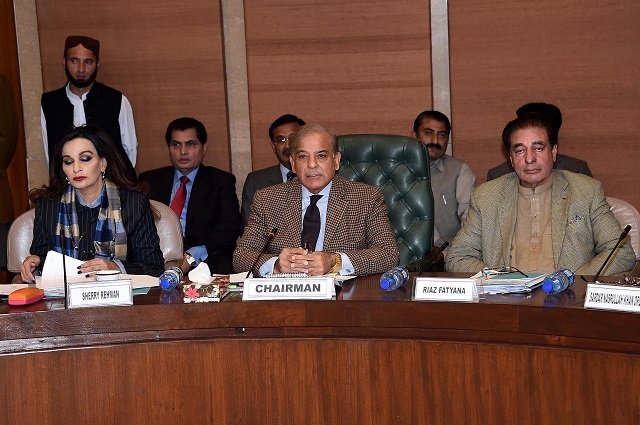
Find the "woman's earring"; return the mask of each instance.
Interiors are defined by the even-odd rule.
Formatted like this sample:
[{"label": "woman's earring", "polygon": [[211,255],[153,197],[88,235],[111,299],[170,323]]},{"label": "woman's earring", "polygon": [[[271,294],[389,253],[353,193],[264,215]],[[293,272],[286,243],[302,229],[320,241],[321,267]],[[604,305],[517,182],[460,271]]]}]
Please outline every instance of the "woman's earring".
[{"label": "woman's earring", "polygon": [[103,169],[101,172],[102,179],[104,180],[105,178],[105,172]]},{"label": "woman's earring", "polygon": [[66,182],[69,183],[69,181],[68,177],[65,177]]}]

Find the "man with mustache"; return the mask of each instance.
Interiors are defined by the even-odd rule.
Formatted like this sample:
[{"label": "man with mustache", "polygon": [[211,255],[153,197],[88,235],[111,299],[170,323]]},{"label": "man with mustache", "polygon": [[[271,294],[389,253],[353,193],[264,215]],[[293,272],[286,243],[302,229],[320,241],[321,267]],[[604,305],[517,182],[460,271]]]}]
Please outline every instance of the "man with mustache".
[{"label": "man with mustache", "polygon": [[[557,157],[557,133],[547,119],[530,114],[517,118],[506,125],[502,135],[504,145],[515,173],[509,173],[479,186],[472,194],[467,218],[452,243],[446,261],[446,270],[453,272],[476,272],[486,267],[516,267],[525,272],[547,273],[566,268],[579,274],[594,275],[603,263],[617,242],[621,231],[620,226],[610,210],[601,183],[588,176],[554,168]],[[635,255],[628,236],[612,257],[602,274],[607,275],[630,270],[635,262]]]},{"label": "man with mustache", "polygon": [[133,168],[136,164],[137,142],[135,127],[131,105],[127,98],[120,92],[96,81],[99,66],[100,44],[98,40],[84,36],[68,36],[65,42],[63,65],[68,82],[61,88],[43,94],[41,100],[41,112],[42,134],[47,165],[55,146],[62,137],[75,127],[89,124],[103,129],[108,133],[130,168],[127,173],[129,179],[135,181],[135,172]]},{"label": "man with mustache", "polygon": [[439,111],[424,111],[415,118],[413,129],[413,137],[419,140],[427,147],[430,163],[431,184],[434,198],[434,211],[435,215],[434,228],[434,239],[436,246],[452,240],[459,230],[468,208],[470,195],[475,183],[475,176],[467,164],[446,154],[451,127],[448,117]]},{"label": "man with mustache", "polygon": [[289,145],[289,139],[300,126],[305,125],[305,121],[292,114],[285,114],[276,119],[270,126],[268,131],[271,147],[280,164],[254,171],[248,174],[243,187],[242,202],[242,211],[243,223],[246,224],[248,220],[254,195],[257,190],[293,179],[295,175],[291,169]]}]

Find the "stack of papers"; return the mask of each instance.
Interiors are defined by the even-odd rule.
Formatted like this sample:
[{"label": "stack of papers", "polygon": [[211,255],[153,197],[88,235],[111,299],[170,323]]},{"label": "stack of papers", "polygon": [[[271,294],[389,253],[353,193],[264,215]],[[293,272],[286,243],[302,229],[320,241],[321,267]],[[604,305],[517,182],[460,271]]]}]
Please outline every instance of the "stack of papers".
[{"label": "stack of papers", "polygon": [[[36,276],[36,287],[43,289],[46,297],[64,297],[64,277],[65,271],[62,265],[62,254],[54,251],[49,251],[47,255],[43,269],[42,276]],[[85,263],[72,257],[66,256],[65,259],[67,283],[74,283],[91,281],[95,281],[94,273],[78,274],[78,265]],[[146,275],[139,275],[119,274],[119,280],[131,280],[133,290],[143,288],[158,286],[159,282],[158,278]]]},{"label": "stack of papers", "polygon": [[542,285],[546,274],[534,273],[529,273],[525,279],[521,273],[512,273],[496,275],[485,279],[480,271],[471,278],[477,280],[478,293],[492,294],[529,293],[534,289]]}]

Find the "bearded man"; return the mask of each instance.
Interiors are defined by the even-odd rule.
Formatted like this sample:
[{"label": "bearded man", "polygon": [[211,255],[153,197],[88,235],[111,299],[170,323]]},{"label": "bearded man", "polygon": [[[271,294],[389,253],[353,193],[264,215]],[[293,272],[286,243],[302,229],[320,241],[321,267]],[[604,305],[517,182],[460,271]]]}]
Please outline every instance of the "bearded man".
[{"label": "bearded man", "polygon": [[121,92],[96,81],[99,64],[100,41],[84,36],[68,36],[65,42],[63,65],[68,82],[63,87],[43,94],[41,100],[42,135],[47,165],[54,147],[63,135],[76,127],[88,124],[102,128],[108,133],[126,162],[130,162],[129,177],[135,180],[135,172],[132,168],[136,165],[137,141],[131,104]]}]

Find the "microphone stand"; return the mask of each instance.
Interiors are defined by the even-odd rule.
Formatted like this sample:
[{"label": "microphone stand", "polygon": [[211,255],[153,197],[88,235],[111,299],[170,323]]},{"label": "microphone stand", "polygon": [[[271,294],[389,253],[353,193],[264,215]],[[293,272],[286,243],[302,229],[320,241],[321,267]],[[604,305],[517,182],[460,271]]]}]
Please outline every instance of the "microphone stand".
[{"label": "microphone stand", "polygon": [[631,229],[631,225],[627,225],[623,230],[617,242],[609,254],[596,274],[594,278],[594,283],[597,283],[597,279],[601,276],[600,275],[604,268],[608,263],[613,254],[620,244],[624,239],[627,235]]},{"label": "microphone stand", "polygon": [[63,273],[64,295],[64,308],[68,310],[68,284],[67,280],[66,261],[66,256],[63,251],[62,256]]},{"label": "microphone stand", "polygon": [[263,254],[265,254],[269,247],[272,240],[276,237],[278,230],[279,229],[274,227],[268,234],[267,237],[268,237],[266,242],[263,248],[260,253],[256,258],[250,269],[245,277],[245,279],[249,278],[255,268],[256,267],[259,260]]}]

